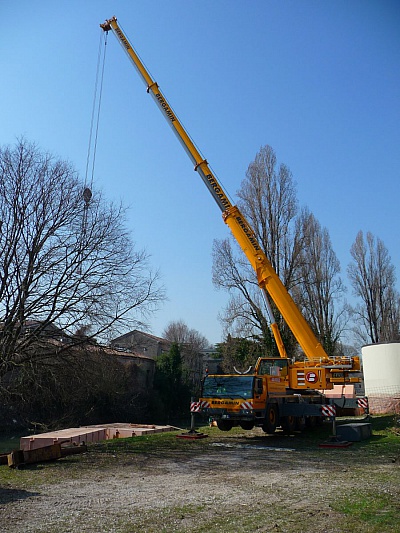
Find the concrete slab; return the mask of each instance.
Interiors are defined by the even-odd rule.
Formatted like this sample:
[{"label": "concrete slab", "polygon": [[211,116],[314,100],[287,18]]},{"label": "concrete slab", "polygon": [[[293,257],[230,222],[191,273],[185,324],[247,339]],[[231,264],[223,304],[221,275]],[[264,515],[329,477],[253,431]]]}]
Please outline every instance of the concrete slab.
[{"label": "concrete slab", "polygon": [[107,439],[105,428],[71,428],[67,429],[23,437],[20,440],[20,449],[25,451],[32,450],[59,443],[60,444],[77,445],[98,442]]},{"label": "concrete slab", "polygon": [[22,437],[20,440],[20,449],[25,451],[32,450],[59,443],[62,445],[78,445],[92,443],[117,438],[122,438],[146,435],[179,429],[171,426],[163,426],[120,423],[90,426],[86,426],[77,428],[70,428],[62,430],[40,434]]}]

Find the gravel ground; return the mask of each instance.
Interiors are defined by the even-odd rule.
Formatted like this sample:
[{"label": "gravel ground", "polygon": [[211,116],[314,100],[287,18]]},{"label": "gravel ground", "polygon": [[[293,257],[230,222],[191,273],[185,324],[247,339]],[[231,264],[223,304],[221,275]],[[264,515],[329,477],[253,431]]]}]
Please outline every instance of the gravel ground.
[{"label": "gravel ground", "polygon": [[[370,465],[366,464],[359,451],[351,450],[313,449],[310,454],[291,446],[294,440],[269,438],[235,439],[226,437],[212,442],[205,438],[188,447],[160,453],[106,453],[107,457],[92,448],[87,454],[64,458],[56,462],[29,467],[29,472],[11,470],[7,486],[0,486],[0,530],[5,533],[35,532],[39,533],[94,532],[120,533],[141,532],[238,532],[242,531],[331,533],[348,531],[346,515],[338,511],[331,505],[335,495],[351,496],[360,494],[363,490],[385,492],[399,500],[399,464],[384,456]],[[22,479],[27,474],[36,481],[31,485]],[[352,531],[365,531],[361,524],[359,530],[353,527]],[[382,486],[382,479],[387,479],[386,486]]]}]

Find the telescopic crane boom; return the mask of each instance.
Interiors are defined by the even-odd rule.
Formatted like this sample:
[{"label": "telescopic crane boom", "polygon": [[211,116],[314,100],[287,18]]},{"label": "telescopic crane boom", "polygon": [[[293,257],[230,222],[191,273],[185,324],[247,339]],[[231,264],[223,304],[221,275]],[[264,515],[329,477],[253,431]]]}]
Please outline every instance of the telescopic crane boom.
[{"label": "telescopic crane boom", "polygon": [[[175,114],[167,100],[160,90],[158,85],[152,78],[118,24],[115,16],[99,25],[105,32],[112,31],[128,55],[151,96],[178,138],[193,164],[195,170],[199,174],[221,211],[224,222],[228,225],[231,231],[256,273],[259,285],[268,303],[267,293],[271,297],[309,361],[328,362],[329,358],[321,344],[316,337],[273,268],[261,247],[253,230],[237,206],[232,205],[228,197],[209,167],[207,160],[203,158]],[[286,357],[285,350],[276,324],[274,320],[271,326],[281,357]]]}]

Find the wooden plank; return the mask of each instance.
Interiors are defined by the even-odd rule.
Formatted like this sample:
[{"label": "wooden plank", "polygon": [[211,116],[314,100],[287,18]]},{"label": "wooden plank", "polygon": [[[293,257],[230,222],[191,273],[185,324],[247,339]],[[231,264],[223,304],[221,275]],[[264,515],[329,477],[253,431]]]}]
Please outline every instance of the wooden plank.
[{"label": "wooden plank", "polygon": [[12,452],[8,455],[8,466],[14,468],[24,464],[29,464],[48,461],[54,460],[58,459],[62,457],[61,448],[61,444],[56,443],[51,445],[36,449],[32,450],[16,450]]}]

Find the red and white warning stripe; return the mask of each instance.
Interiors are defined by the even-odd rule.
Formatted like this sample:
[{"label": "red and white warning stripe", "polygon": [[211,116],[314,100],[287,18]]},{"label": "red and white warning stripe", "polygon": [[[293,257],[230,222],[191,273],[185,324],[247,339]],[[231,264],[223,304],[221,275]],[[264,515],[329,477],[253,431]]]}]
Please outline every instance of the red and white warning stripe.
[{"label": "red and white warning stripe", "polygon": [[357,401],[357,406],[364,409],[368,408],[368,398],[364,397],[362,398],[358,398]]},{"label": "red and white warning stripe", "polygon": [[243,402],[240,407],[241,407],[241,409],[249,410],[253,409],[253,407],[252,402],[246,401],[247,402]]},{"label": "red and white warning stripe", "polygon": [[190,412],[199,412],[204,408],[209,408],[210,406],[209,402],[205,401],[200,401],[202,402],[191,402],[190,407]]},{"label": "red and white warning stripe", "polygon": [[190,407],[190,412],[200,412],[201,408],[201,403],[199,402],[191,402]]},{"label": "red and white warning stripe", "polygon": [[336,416],[336,407],[333,405],[323,405],[321,411],[322,409],[322,414],[325,416],[332,417]]}]

